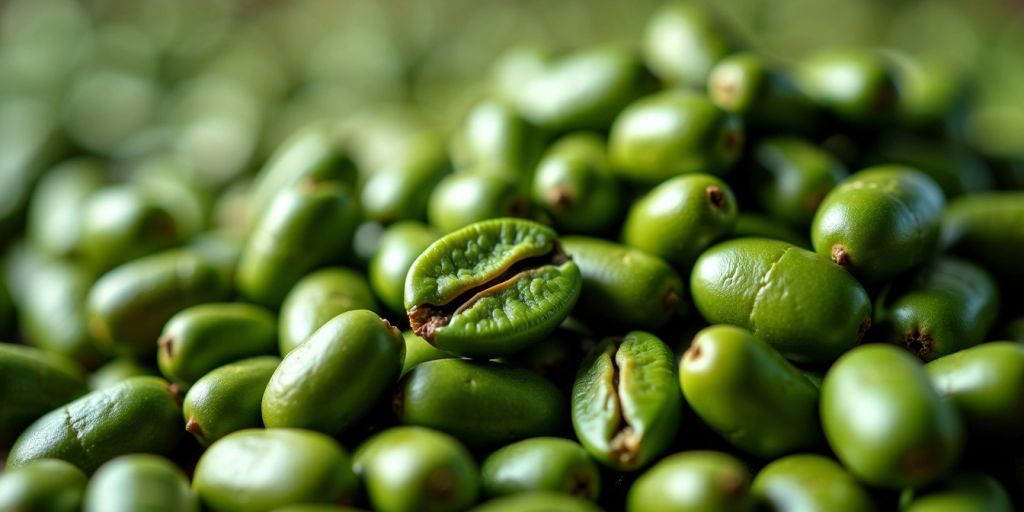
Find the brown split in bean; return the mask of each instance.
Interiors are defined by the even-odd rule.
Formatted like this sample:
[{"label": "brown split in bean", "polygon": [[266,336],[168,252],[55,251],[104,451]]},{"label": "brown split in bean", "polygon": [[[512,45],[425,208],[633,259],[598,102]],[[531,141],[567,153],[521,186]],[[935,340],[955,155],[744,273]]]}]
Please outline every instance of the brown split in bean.
[{"label": "brown split in bean", "polygon": [[543,255],[525,258],[514,263],[495,277],[480,285],[465,291],[445,304],[439,305],[423,304],[412,307],[408,312],[410,326],[414,333],[428,341],[433,341],[436,330],[448,325],[453,317],[467,309],[484,297],[497,293],[511,286],[520,279],[542,267],[550,265],[558,266],[570,260],[570,258],[556,241],[549,253]]}]

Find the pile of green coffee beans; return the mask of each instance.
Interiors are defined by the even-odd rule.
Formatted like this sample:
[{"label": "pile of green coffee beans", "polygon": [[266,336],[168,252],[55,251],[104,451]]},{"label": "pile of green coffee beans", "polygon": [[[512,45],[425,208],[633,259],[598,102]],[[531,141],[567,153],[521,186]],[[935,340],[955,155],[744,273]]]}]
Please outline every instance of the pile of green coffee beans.
[{"label": "pile of green coffee beans", "polygon": [[[528,46],[507,53],[495,63],[487,91],[448,131],[402,121],[377,110],[377,115],[310,122],[281,142],[254,174],[180,171],[190,164],[172,156],[124,160],[126,154],[147,154],[146,138],[123,148],[118,161],[142,162],[124,179],[100,143],[105,132],[118,127],[77,117],[77,148],[39,178],[21,212],[5,216],[0,328],[0,511],[1024,511],[1024,165],[981,155],[964,136],[972,105],[971,85],[941,64],[868,47],[820,48],[798,62],[780,62],[736,40],[710,11],[688,3],[669,3],[656,10],[637,44],[597,45],[557,54]],[[242,145],[215,144],[215,162],[245,162]],[[41,155],[48,138],[3,149]],[[203,125],[198,141],[231,125]]]}]

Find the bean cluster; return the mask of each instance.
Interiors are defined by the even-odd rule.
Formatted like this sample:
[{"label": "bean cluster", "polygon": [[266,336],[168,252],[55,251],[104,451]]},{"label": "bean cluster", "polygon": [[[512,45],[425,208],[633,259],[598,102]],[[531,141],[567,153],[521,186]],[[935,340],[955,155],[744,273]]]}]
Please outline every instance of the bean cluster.
[{"label": "bean cluster", "polygon": [[[13,2],[4,16],[91,34],[72,75],[46,81],[46,70],[17,55],[55,56],[58,42],[16,46],[18,22],[0,23],[0,70],[20,79],[0,94],[0,511],[436,511],[440,512],[949,511],[1011,512],[1024,504],[1024,159],[977,142],[982,116],[975,84],[947,62],[869,46],[821,46],[790,62],[745,40],[715,10],[693,2],[668,2],[653,11],[637,38],[563,50],[521,45],[507,50],[472,87],[431,88],[425,62],[406,107],[358,108],[360,87],[328,93],[313,86],[412,73],[374,50],[335,81],[317,81],[345,41],[319,46],[300,79],[278,76],[288,61],[258,25],[215,1],[207,18],[151,2],[129,22],[90,25],[89,16],[112,16],[118,2]],[[465,109],[429,109],[457,90]],[[318,9],[281,12],[312,25]]]}]

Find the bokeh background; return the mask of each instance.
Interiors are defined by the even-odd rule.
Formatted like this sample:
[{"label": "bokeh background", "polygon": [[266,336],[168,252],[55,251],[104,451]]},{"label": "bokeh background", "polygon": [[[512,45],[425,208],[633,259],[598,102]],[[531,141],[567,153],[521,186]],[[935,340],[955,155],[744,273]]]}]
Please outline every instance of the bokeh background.
[{"label": "bokeh background", "polygon": [[[10,236],[37,177],[61,158],[78,154],[97,155],[109,162],[115,174],[134,174],[156,159],[171,158],[184,174],[207,189],[219,190],[257,168],[286,136],[310,121],[328,119],[347,123],[384,153],[395,145],[375,127],[412,120],[444,134],[460,122],[466,109],[483,94],[494,63],[503,53],[526,47],[558,52],[608,40],[638,45],[646,20],[661,1],[343,0],[269,1],[220,0],[14,0],[1,4],[0,31],[0,235]],[[705,3],[717,10],[738,40],[785,63],[826,45],[867,45],[900,49],[921,59],[942,63],[969,83],[974,105],[966,122],[966,139],[982,155],[1017,164],[1024,159],[1024,6],[1007,0],[791,0],[780,2],[735,0]]]}]

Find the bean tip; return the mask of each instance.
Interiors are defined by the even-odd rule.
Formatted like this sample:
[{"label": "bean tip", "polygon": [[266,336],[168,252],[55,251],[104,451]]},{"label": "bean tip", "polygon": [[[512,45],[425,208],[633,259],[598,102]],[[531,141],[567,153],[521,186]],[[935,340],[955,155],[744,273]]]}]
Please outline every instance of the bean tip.
[{"label": "bean tip", "polygon": [[173,358],[175,351],[175,338],[171,335],[165,334],[158,337],[157,344],[160,351],[169,359]]},{"label": "bean tip", "polygon": [[550,190],[547,196],[547,200],[553,209],[564,211],[568,209],[574,203],[574,197],[569,188],[565,186],[557,186]]},{"label": "bean tip", "polygon": [[174,399],[178,406],[182,406],[184,392],[182,388],[179,384],[175,383],[170,383],[167,388],[170,395]]},{"label": "bean tip", "polygon": [[427,480],[427,491],[433,498],[443,498],[452,494],[456,486],[456,477],[449,468],[438,468],[430,474]]},{"label": "bean tip", "polygon": [[717,210],[724,210],[727,206],[728,201],[722,188],[716,185],[711,185],[706,188],[705,193],[707,200],[712,207]]},{"label": "bean tip", "polygon": [[418,305],[408,310],[407,314],[409,319],[411,328],[416,335],[433,344],[436,330],[447,325],[451,319],[451,315],[429,305]]},{"label": "bean tip", "polygon": [[699,341],[692,344],[685,352],[683,357],[686,362],[693,362],[699,360],[702,356],[702,345]]},{"label": "bean tip", "polygon": [[677,308],[680,298],[678,292],[673,288],[669,288],[662,297],[661,303],[662,311],[665,313],[671,313]]},{"label": "bean tip", "polygon": [[568,494],[586,499],[591,499],[593,495],[593,486],[589,474],[583,471],[576,471],[570,475],[568,485],[566,490]]},{"label": "bean tip", "polygon": [[202,438],[204,434],[202,429],[198,421],[193,417],[189,417],[186,423],[185,429],[191,434],[197,438]]},{"label": "bean tip", "polygon": [[834,244],[831,250],[831,257],[832,261],[841,266],[846,267],[851,265],[851,261],[849,253],[845,246],[841,244]]},{"label": "bean tip", "polygon": [[913,329],[905,334],[904,339],[904,345],[907,350],[921,359],[928,359],[934,351],[934,340],[929,333],[925,332],[920,329]]},{"label": "bean tip", "polygon": [[723,474],[719,482],[721,489],[725,495],[737,497],[744,494],[745,490],[745,478],[741,475],[730,471],[729,473]]}]

